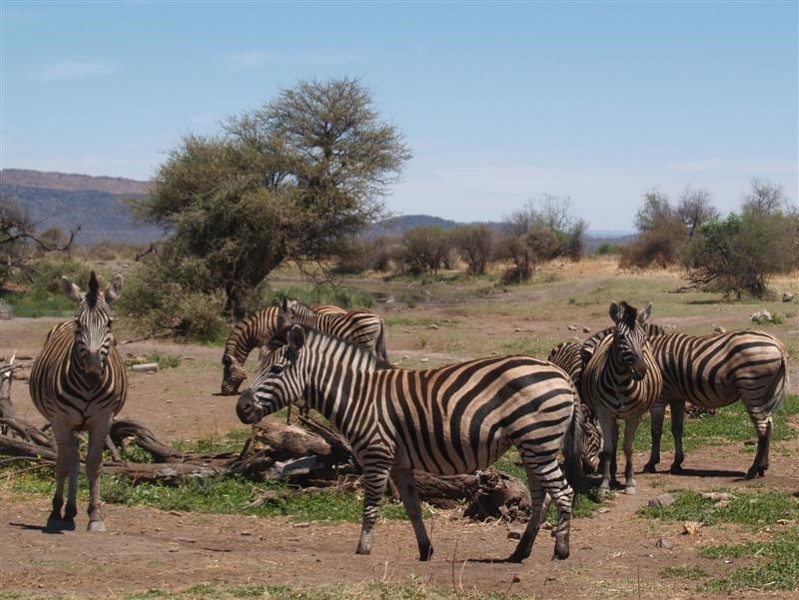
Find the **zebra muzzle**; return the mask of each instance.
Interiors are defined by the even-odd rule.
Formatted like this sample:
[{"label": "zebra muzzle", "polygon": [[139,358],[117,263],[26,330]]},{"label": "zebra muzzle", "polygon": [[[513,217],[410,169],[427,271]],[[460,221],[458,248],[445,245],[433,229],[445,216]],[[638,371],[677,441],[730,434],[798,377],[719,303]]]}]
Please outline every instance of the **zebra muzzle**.
[{"label": "zebra muzzle", "polygon": [[237,415],[242,423],[249,424],[256,424],[262,417],[262,410],[255,401],[254,395],[250,389],[247,389],[240,397],[237,403],[236,410]]}]

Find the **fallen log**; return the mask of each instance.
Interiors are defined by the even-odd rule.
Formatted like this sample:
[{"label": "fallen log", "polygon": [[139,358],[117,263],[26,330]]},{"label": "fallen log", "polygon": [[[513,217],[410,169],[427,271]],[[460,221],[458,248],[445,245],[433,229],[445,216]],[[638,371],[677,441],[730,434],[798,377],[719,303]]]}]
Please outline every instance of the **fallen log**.
[{"label": "fallen log", "polygon": [[128,438],[133,438],[133,442],[151,455],[156,463],[174,463],[183,462],[192,457],[175,449],[157,435],[145,424],[133,419],[119,419],[113,421],[109,435],[113,443],[117,446],[123,446],[123,441]]},{"label": "fallen log", "polygon": [[476,489],[469,499],[469,503],[464,512],[464,517],[470,518],[482,521],[488,519],[502,519],[508,521],[525,520],[529,519],[531,508],[529,488],[519,480],[512,476],[492,468],[489,468],[476,474]]},{"label": "fallen log", "polygon": [[56,451],[53,449],[0,434],[0,454],[11,456],[28,458],[33,459],[44,459],[55,462],[56,458]]}]

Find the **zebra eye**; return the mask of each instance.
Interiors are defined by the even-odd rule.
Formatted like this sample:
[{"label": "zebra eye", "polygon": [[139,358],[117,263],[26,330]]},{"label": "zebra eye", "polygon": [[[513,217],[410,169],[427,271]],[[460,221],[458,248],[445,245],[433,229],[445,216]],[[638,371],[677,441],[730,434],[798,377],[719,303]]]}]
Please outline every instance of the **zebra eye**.
[{"label": "zebra eye", "polygon": [[282,374],[284,370],[284,367],[280,365],[274,365],[270,367],[269,371],[271,374],[278,375]]}]

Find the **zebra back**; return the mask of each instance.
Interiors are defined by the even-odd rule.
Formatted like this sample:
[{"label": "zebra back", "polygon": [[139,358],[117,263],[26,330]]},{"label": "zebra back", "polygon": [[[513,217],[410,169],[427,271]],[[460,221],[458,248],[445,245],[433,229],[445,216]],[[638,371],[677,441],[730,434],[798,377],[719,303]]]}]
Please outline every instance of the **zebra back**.
[{"label": "zebra back", "polygon": [[370,350],[380,357],[385,363],[389,363],[385,341],[385,324],[380,316],[364,311],[352,311],[341,314],[333,313],[320,314],[313,311],[310,307],[295,300],[286,299],[281,305],[278,319],[280,329],[296,324],[309,327],[336,337],[347,340]]}]

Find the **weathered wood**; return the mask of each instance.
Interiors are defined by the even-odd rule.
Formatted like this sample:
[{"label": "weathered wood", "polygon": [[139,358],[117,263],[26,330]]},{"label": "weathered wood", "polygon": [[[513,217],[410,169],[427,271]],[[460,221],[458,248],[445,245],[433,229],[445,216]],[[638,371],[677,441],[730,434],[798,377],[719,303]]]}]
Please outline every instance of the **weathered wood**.
[{"label": "weathered wood", "polygon": [[55,461],[56,457],[56,451],[51,448],[21,440],[0,434],[0,454],[35,459],[45,459],[51,461]]},{"label": "weathered wood", "polygon": [[491,518],[503,519],[508,521],[525,520],[529,518],[531,507],[530,495],[527,486],[514,477],[493,468],[489,468],[478,473],[476,478],[477,488],[469,499],[469,503],[463,516],[481,521]]},{"label": "weathered wood", "polygon": [[256,426],[255,441],[269,446],[272,457],[276,460],[285,460],[313,455],[328,456],[332,454],[332,449],[330,444],[317,434],[307,431],[301,427],[295,426],[272,420],[268,420]]},{"label": "weathered wood", "polygon": [[109,436],[113,443],[120,447],[126,438],[134,438],[133,442],[153,456],[153,460],[157,463],[173,463],[186,461],[189,456],[173,448],[150,429],[146,424],[134,419],[119,419],[113,421]]}]

